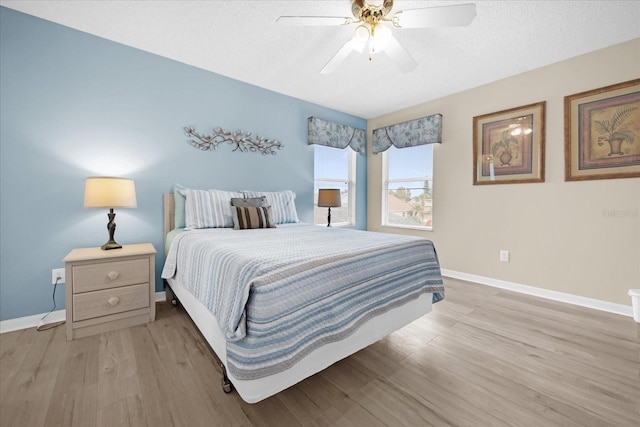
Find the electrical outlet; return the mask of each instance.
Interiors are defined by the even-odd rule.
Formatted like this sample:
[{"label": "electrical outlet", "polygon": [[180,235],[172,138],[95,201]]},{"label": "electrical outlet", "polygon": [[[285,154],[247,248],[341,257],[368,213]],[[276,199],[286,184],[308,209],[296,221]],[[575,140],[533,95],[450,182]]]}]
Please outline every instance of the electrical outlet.
[{"label": "electrical outlet", "polygon": [[52,269],[52,284],[56,284],[56,281],[59,285],[61,283],[65,283],[65,270],[64,268],[61,268],[57,269]]},{"label": "electrical outlet", "polygon": [[508,250],[500,250],[500,253],[499,258],[501,262],[509,262],[510,254]]}]

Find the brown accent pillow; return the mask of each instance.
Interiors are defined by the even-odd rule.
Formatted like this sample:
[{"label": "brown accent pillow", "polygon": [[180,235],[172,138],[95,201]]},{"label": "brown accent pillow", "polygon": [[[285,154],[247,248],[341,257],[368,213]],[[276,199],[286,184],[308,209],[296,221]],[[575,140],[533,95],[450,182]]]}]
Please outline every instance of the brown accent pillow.
[{"label": "brown accent pillow", "polygon": [[237,223],[234,224],[234,228],[239,229],[276,228],[271,218],[271,206],[263,206],[261,207],[234,207],[231,209],[235,209],[234,222],[237,218]]}]

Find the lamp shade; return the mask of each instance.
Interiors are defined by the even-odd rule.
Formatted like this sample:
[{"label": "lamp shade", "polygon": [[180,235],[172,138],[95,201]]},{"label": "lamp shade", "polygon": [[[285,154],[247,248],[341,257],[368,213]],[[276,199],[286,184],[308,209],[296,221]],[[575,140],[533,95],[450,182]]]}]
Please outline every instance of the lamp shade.
[{"label": "lamp shade", "polygon": [[134,181],[130,179],[111,177],[87,177],[85,184],[84,208],[136,208],[137,206],[135,187]]},{"label": "lamp shade", "polygon": [[339,189],[319,189],[318,200],[318,207],[341,207],[341,194]]}]

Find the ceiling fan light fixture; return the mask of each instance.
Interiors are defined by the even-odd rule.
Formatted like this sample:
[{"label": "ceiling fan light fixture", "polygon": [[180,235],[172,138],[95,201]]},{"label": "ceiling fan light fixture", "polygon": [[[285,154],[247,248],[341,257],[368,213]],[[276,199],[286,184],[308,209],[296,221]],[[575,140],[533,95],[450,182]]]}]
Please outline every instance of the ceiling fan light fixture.
[{"label": "ceiling fan light fixture", "polygon": [[369,28],[366,24],[362,24],[357,27],[354,32],[354,38],[359,42],[364,43],[369,40],[371,34]]}]

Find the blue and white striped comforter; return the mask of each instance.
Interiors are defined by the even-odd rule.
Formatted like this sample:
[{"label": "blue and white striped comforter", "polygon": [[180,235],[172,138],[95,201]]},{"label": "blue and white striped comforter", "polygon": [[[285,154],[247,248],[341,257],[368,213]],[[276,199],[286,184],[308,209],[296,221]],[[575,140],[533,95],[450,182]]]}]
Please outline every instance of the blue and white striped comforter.
[{"label": "blue and white striped comforter", "polygon": [[163,279],[173,278],[187,288],[214,314],[227,340],[227,367],[237,379],[255,379],[285,370],[319,346],[347,337],[368,319],[430,291],[433,295],[433,303],[444,298],[444,289],[436,253],[431,241],[422,238],[309,225],[299,225],[272,229],[248,230],[218,229],[194,230],[177,235],[170,248],[162,274]]}]

